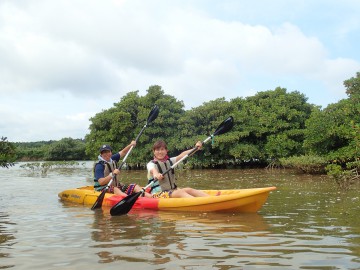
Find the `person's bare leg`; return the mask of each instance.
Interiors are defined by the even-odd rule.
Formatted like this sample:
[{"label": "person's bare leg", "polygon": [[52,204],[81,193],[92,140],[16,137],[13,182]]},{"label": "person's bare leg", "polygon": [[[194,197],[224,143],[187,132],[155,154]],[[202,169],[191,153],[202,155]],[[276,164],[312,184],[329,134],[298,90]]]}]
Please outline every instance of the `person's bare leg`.
[{"label": "person's bare leg", "polygon": [[[134,189],[134,193],[135,191],[136,193],[142,191],[142,188],[138,185],[136,185]],[[152,195],[147,192],[144,192],[145,196],[145,197],[152,198]]]},{"label": "person's bare leg", "polygon": [[114,194],[119,195],[125,196],[125,197],[128,195],[126,194],[119,189],[118,187],[114,187]]},{"label": "person's bare leg", "polygon": [[206,197],[210,195],[200,190],[192,189],[194,188],[190,188],[186,187],[188,188],[181,188],[184,190],[189,194],[193,196],[194,197]]},{"label": "person's bare leg", "polygon": [[170,197],[173,198],[186,198],[195,197],[191,195],[186,192],[185,190],[181,189],[177,189],[172,192]]}]

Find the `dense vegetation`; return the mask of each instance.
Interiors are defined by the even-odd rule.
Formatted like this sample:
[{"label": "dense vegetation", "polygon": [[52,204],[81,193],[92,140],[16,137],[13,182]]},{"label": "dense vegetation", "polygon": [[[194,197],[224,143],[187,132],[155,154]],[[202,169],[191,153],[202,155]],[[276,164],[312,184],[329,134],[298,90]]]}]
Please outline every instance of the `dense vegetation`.
[{"label": "dense vegetation", "polygon": [[9,168],[7,167],[13,166],[16,159],[16,155],[15,146],[13,143],[8,142],[6,137],[1,137],[0,142],[0,167],[4,167]]},{"label": "dense vegetation", "polygon": [[302,144],[304,140],[305,128],[305,121],[310,117],[313,106],[307,103],[305,97],[298,92],[287,93],[286,89],[278,88],[272,91],[261,92],[254,96],[246,98],[237,98],[228,102],[223,98],[211,101],[190,110],[185,110],[182,102],[164,93],[160,86],[151,86],[144,97],[139,96],[137,91],[129,93],[111,108],[96,115],[91,119],[90,133],[86,135],[86,150],[89,155],[96,153],[100,144],[105,143],[113,145],[116,149],[120,149],[135,137],[144,124],[153,104],[157,104],[160,108],[159,116],[140,138],[137,149],[128,159],[129,163],[142,167],[151,157],[151,148],[154,141],[161,138],[167,141],[170,152],[173,156],[185,149],[192,147],[197,140],[202,140],[212,133],[220,123],[230,115],[234,116],[235,122],[234,128],[230,132],[214,138],[212,144],[205,145],[203,155],[197,155],[189,161],[189,164],[205,167],[215,167],[251,165],[261,166],[279,158],[303,153]]},{"label": "dense vegetation", "polygon": [[35,161],[39,160],[56,161],[86,160],[90,158],[85,151],[85,141],[81,139],[64,138],[58,141],[41,141],[37,142],[15,143],[12,144],[16,147],[16,159],[22,161]]},{"label": "dense vegetation", "polygon": [[[137,146],[127,160],[131,166],[142,167],[151,159],[151,146],[156,139],[164,139],[168,144],[170,154],[175,155],[185,149],[192,147],[197,140],[202,140],[212,133],[220,123],[230,115],[234,116],[235,124],[232,130],[225,134],[215,137],[212,143],[205,145],[203,152],[189,159],[188,166],[207,167],[281,166],[297,168],[305,172],[320,173],[327,171],[335,177],[342,174],[343,170],[351,171],[352,177],[358,177],[360,163],[360,71],[357,76],[344,81],[348,98],[322,108],[307,102],[307,98],[298,91],[291,92],[279,87],[275,89],[257,93],[256,95],[244,98],[240,97],[227,101],[223,98],[216,99],[186,111],[183,102],[165,93],[160,86],[150,86],[145,96],[139,96],[137,91],[129,92],[111,107],[98,113],[91,119],[90,132],[85,136],[85,140],[66,138],[59,141],[28,143],[15,143],[17,160],[80,160],[97,158],[99,146],[104,143],[112,145],[115,150],[121,149],[134,139],[144,125],[152,107],[156,104],[161,108],[158,118],[148,127],[140,138]],[[7,159],[2,156],[2,162]]]}]

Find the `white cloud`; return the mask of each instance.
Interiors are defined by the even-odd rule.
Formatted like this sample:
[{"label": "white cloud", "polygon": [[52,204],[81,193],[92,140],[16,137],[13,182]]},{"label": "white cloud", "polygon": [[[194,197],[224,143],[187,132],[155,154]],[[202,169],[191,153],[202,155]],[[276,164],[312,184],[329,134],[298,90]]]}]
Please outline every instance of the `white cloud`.
[{"label": "white cloud", "polygon": [[[7,120],[0,125],[0,132],[14,140],[29,140],[56,139],[64,137],[85,137],[89,122],[86,118],[110,107],[129,91],[139,90],[142,96],[150,85],[160,84],[166,92],[185,102],[187,108],[198,106],[207,101],[222,97],[229,99],[240,96],[244,97],[279,86],[304,93],[312,104],[325,105],[346,97],[342,82],[355,75],[360,68],[358,48],[351,45],[359,24],[359,20],[356,12],[340,21],[341,17],[326,1],[322,2],[322,9],[312,14],[314,6],[321,4],[300,4],[295,7],[284,1],[274,1],[272,8],[254,3],[227,0],[220,3],[216,1],[145,1],[141,0],[123,1],[72,1],[68,0],[55,3],[47,1],[1,1],[0,6],[0,94],[0,117]],[[336,41],[328,38],[329,24],[338,34],[333,36],[347,46],[346,57],[334,50]],[[316,19],[327,13],[332,20],[322,28]],[[342,10],[349,13],[349,6],[359,10],[358,4],[349,1],[342,3]],[[314,28],[307,27],[312,20]]]}]

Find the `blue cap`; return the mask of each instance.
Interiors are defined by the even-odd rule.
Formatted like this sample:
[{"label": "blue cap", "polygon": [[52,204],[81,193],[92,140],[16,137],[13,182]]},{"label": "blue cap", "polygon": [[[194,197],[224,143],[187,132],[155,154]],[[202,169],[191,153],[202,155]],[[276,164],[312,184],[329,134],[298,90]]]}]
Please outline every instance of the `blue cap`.
[{"label": "blue cap", "polygon": [[103,151],[112,151],[112,148],[108,145],[105,144],[101,146],[99,150],[101,154]]}]

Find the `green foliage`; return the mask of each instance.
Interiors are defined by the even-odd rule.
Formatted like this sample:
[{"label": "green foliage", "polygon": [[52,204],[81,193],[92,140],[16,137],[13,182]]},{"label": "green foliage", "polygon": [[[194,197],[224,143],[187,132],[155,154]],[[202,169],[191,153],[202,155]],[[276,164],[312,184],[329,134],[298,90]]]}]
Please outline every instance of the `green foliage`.
[{"label": "green foliage", "polygon": [[346,92],[350,98],[342,100],[335,104],[331,104],[323,110],[315,107],[310,117],[306,122],[306,127],[305,138],[303,146],[306,153],[320,155],[330,163],[325,169],[328,175],[335,179],[341,189],[348,189],[355,181],[359,180],[360,162],[360,73],[358,72],[356,77],[345,81]]},{"label": "green foliage", "polygon": [[349,189],[356,181],[360,181],[360,162],[356,162],[356,163],[352,162],[345,170],[339,165],[335,164],[329,164],[326,168],[326,170],[331,177],[335,180],[338,185],[340,189],[345,190]]},{"label": "green foliage", "polygon": [[0,142],[0,167],[5,167],[7,168],[13,166],[16,159],[16,155],[15,146],[13,143],[7,141],[7,137],[1,137]]},{"label": "green foliage", "polygon": [[48,147],[45,157],[45,160],[53,161],[64,160],[62,161],[79,160],[84,160],[88,158],[85,153],[85,145],[84,141],[77,139],[68,138],[64,138],[59,141],[55,142]]},{"label": "green foliage", "polygon": [[289,136],[290,132],[286,133],[285,133],[270,135],[268,137],[265,146],[266,153],[267,153],[269,158],[274,158],[276,159],[280,157],[288,157],[294,154],[300,153],[302,152],[298,150],[301,149],[302,143],[301,141],[297,141],[292,138]]},{"label": "green foliage", "polygon": [[[347,89],[348,99],[342,100],[335,104],[331,104],[323,110],[318,109],[313,111],[310,117],[306,122],[306,131],[304,143],[304,148],[306,152],[324,156],[328,161],[343,167],[347,167],[349,163],[357,161],[360,156],[360,98],[360,73],[357,73],[357,77],[345,81],[344,84]],[[329,174],[338,176],[330,172],[338,172],[331,165],[328,170]]]},{"label": "green foliage", "polygon": [[235,145],[234,146],[230,151],[230,155],[231,154],[237,159],[241,161],[245,161],[245,162],[250,160],[259,158],[263,160],[264,156],[261,150],[257,145],[252,144],[240,143],[239,143]]},{"label": "green foliage", "polygon": [[38,142],[16,143],[13,144],[16,146],[17,158],[18,161],[26,161],[49,160],[85,160],[89,159],[85,152],[85,144],[84,140],[68,138],[64,138],[58,141],[42,141]]},{"label": "green foliage", "polygon": [[134,140],[146,123],[150,112],[155,104],[159,106],[160,112],[156,120],[148,126],[138,141],[136,147],[127,161],[130,165],[143,166],[152,158],[151,148],[155,140],[162,139],[167,141],[170,149],[177,144],[178,139],[178,135],[173,133],[178,129],[179,122],[179,118],[184,114],[183,103],[169,95],[165,95],[160,86],[150,86],[145,96],[140,97],[137,92],[130,92],[111,108],[95,115],[90,121],[92,122],[90,126],[90,133],[86,135],[86,153],[93,158],[97,157],[99,147],[103,144],[110,144],[115,151],[121,150],[133,140]]},{"label": "green foliage", "polygon": [[28,161],[45,160],[45,157],[49,147],[50,144],[57,142],[55,141],[41,141],[37,142],[17,142],[13,144],[16,146],[17,158],[18,161]]},{"label": "green foliage", "polygon": [[348,96],[352,104],[354,105],[355,113],[359,113],[360,103],[360,72],[357,72],[356,76],[344,81],[344,85],[346,88],[346,93]]},{"label": "green foliage", "polygon": [[[181,128],[175,141],[173,141],[175,150],[176,148],[176,155],[185,149],[193,148],[196,141],[202,141],[215,132],[216,128],[234,111],[232,105],[223,98],[220,98],[206,103],[189,111],[186,111],[180,119],[179,118],[178,124]],[[234,140],[239,138],[234,136],[231,130],[230,132],[216,136],[208,144],[204,145],[202,152],[189,160],[188,161],[188,165],[199,167],[212,167],[230,162],[235,159],[230,153]]]},{"label": "green foliage", "polygon": [[178,100],[173,97],[169,95],[165,95],[163,91],[160,86],[153,86],[148,89],[147,94],[143,99],[145,104],[152,103],[146,111],[146,118],[153,104],[157,104],[160,108],[160,112],[158,118],[154,122],[150,128],[145,131],[141,138],[146,141],[145,152],[142,153],[142,157],[145,158],[146,162],[151,159],[152,155],[152,146],[155,141],[161,139],[165,140],[167,143],[170,151],[175,151],[176,147],[178,146],[180,137],[178,132],[181,130],[181,126],[179,125],[180,119],[185,112],[183,102]]},{"label": "green foliage", "polygon": [[305,173],[316,174],[320,174],[325,172],[325,167],[328,163],[328,162],[324,157],[312,155],[303,155],[299,156],[295,156],[286,158],[280,158],[280,163],[283,167],[287,168],[291,168],[299,170]]},{"label": "green foliage", "polygon": [[[304,138],[305,128],[305,121],[309,118],[313,106],[307,103],[304,95],[296,91],[288,93],[286,89],[279,87],[272,91],[259,92],[254,96],[245,99],[237,98],[232,100],[232,104],[236,108],[233,116],[237,121],[235,129],[232,133],[238,135],[238,140],[231,152],[233,156],[244,160],[255,159],[263,161],[272,160],[293,155],[298,155],[303,153],[302,144]],[[244,146],[252,151],[246,153]],[[244,145],[239,147],[237,144]]]},{"label": "green foliage", "polygon": [[329,105],[325,110],[314,110],[310,117],[306,123],[307,128],[304,143],[304,148],[306,152],[322,155],[326,154],[333,159],[343,160],[344,161],[355,154],[354,151],[348,152],[350,150],[348,146],[352,143],[354,135],[351,123],[354,119],[350,109],[348,100],[343,100],[337,103]]}]

